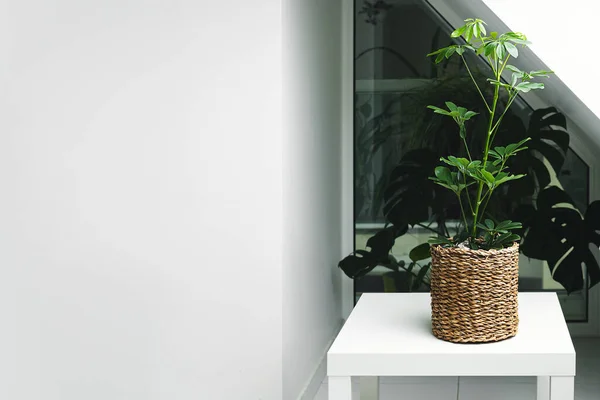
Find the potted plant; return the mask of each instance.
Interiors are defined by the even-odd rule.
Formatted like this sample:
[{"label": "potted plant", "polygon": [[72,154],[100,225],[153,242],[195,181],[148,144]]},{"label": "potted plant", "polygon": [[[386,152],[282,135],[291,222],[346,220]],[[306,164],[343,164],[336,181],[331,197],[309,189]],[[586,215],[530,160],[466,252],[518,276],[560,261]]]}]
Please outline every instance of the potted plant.
[{"label": "potted plant", "polygon": [[[515,32],[487,34],[485,22],[479,19],[466,19],[464,25],[452,32],[451,38],[463,38],[465,43],[448,46],[428,54],[438,63],[453,56],[461,58],[487,111],[485,136],[482,147],[475,149],[468,147],[467,126],[472,119],[480,118],[479,114],[450,101],[445,102],[445,108],[432,105],[428,106],[433,112],[450,118],[456,123],[463,146],[463,154],[441,158],[442,165],[436,166],[430,179],[455,195],[460,206],[461,219],[457,235],[451,237],[437,236],[430,239],[431,269],[430,286],[431,296],[432,330],[435,337],[453,342],[486,342],[502,340],[516,335],[518,324],[518,265],[520,236],[512,231],[522,229],[521,223],[509,220],[500,221],[486,211],[487,205],[494,192],[507,182],[523,178],[526,174],[510,174],[507,161],[525,148],[529,138],[503,146],[494,146],[495,140],[505,114],[519,94],[545,88],[536,79],[549,76],[552,72],[543,70],[525,72],[510,64],[510,59],[518,57],[519,47],[525,47],[529,42],[524,34]],[[480,86],[472,75],[463,53],[470,51],[485,58],[490,65],[492,74],[487,80],[493,87],[493,97],[491,103],[486,99]],[[502,75],[510,71],[510,78],[504,82]]]}]

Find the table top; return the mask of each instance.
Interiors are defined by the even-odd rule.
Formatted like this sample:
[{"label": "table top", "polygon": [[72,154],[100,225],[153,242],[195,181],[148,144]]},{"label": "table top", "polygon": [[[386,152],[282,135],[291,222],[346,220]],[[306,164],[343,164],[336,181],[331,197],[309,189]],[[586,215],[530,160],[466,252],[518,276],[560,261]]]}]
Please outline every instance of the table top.
[{"label": "table top", "polygon": [[430,293],[369,293],[363,294],[328,352],[328,376],[479,376],[483,375],[506,376],[575,376],[575,350],[556,293],[550,292],[519,293],[519,328],[515,337],[498,342],[482,344],[457,344],[440,340],[431,333]]}]

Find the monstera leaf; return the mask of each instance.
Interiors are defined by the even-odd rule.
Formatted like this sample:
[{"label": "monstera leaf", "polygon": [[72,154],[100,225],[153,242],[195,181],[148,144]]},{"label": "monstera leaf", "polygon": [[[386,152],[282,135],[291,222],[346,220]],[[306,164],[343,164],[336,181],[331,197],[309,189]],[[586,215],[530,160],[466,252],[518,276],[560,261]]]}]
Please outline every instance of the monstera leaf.
[{"label": "monstera leaf", "polygon": [[367,240],[367,246],[371,250],[357,250],[352,254],[340,261],[338,265],[347,276],[353,279],[357,279],[364,276],[374,269],[378,265],[387,267],[394,270],[398,269],[395,260],[391,258],[389,254],[395,242],[396,238],[406,233],[408,229],[407,224],[403,227],[399,228],[392,226],[383,229]]},{"label": "monstera leaf", "polygon": [[552,186],[542,190],[538,197],[535,208],[531,205],[523,206],[518,213],[523,216],[523,226],[528,229],[524,242],[521,246],[522,253],[529,257],[547,261],[553,278],[562,285],[569,293],[584,289],[584,274],[587,273],[590,287],[600,282],[600,268],[596,259],[590,249],[590,243],[600,247],[600,201],[593,202],[589,206],[584,217],[578,212],[568,194],[556,186]]},{"label": "monstera leaf", "polygon": [[420,149],[407,152],[391,173],[389,183],[384,193],[384,204],[383,211],[388,221],[397,226],[402,226],[408,224],[412,225],[429,219],[429,210],[434,197],[436,186],[429,178],[433,173],[434,169],[438,162],[438,158],[435,153],[427,149]]},{"label": "monstera leaf", "polygon": [[566,118],[553,107],[534,110],[530,117],[529,125],[527,129],[519,117],[513,116],[508,117],[503,130],[498,134],[498,138],[507,143],[516,143],[528,137],[532,139],[527,142],[528,148],[512,159],[508,169],[514,174],[527,174],[524,178],[511,183],[509,189],[510,196],[514,198],[520,198],[533,195],[536,191],[536,187],[540,190],[548,186],[551,181],[551,172],[542,160],[546,159],[557,175],[563,166],[566,154],[569,148],[569,135],[566,129]]}]

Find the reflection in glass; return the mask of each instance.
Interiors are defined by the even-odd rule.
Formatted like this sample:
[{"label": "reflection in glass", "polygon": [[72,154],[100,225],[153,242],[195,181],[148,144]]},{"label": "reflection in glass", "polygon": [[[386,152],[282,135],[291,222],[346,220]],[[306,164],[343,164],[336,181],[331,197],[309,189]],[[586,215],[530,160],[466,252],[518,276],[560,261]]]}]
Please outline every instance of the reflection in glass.
[{"label": "reflection in glass", "polygon": [[[456,145],[453,128],[441,125],[432,119],[425,106],[453,99],[470,109],[481,106],[479,96],[469,83],[470,79],[459,58],[450,59],[437,66],[425,55],[431,51],[450,44],[449,35],[452,29],[442,18],[423,1],[417,0],[367,2],[356,0],[355,31],[355,70],[354,169],[355,249],[367,249],[367,240],[386,224],[383,208],[385,190],[389,182],[389,174],[407,152],[421,148],[434,148],[442,153]],[[583,213],[588,202],[589,167],[570,149],[558,177],[550,176],[552,183],[563,187]],[[397,291],[409,291],[408,274],[378,267],[354,284],[357,296],[364,292]],[[555,290],[561,292],[563,288],[553,279],[546,262],[520,256],[520,290]],[[397,259],[410,263],[409,252],[416,246],[427,241],[431,234],[426,227],[414,226],[396,240],[391,254]],[[587,291],[569,296],[563,306],[569,320],[583,320],[587,318]],[[527,127],[532,110],[523,100],[514,106],[514,126]],[[485,80],[487,64],[477,59],[478,67],[472,71],[476,78]],[[453,217],[458,217],[457,209],[450,208],[447,217],[451,226]],[[477,123],[486,123],[483,118]]]}]

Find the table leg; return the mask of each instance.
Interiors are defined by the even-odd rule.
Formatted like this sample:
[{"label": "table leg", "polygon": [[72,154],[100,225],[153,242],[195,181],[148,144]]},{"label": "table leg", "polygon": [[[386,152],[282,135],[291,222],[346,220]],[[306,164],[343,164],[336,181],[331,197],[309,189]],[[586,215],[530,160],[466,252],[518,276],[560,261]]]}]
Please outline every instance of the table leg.
[{"label": "table leg", "polygon": [[561,376],[557,377],[550,377],[550,400],[574,400],[574,377],[570,376]]},{"label": "table leg", "polygon": [[550,377],[548,376],[538,376],[537,379],[537,400],[550,400]]},{"label": "table leg", "polygon": [[328,379],[328,387],[329,395],[328,400],[352,400],[352,391],[351,378],[347,377],[329,376]]},{"label": "table leg", "polygon": [[366,376],[360,378],[360,400],[379,400],[379,377],[375,376]]}]

